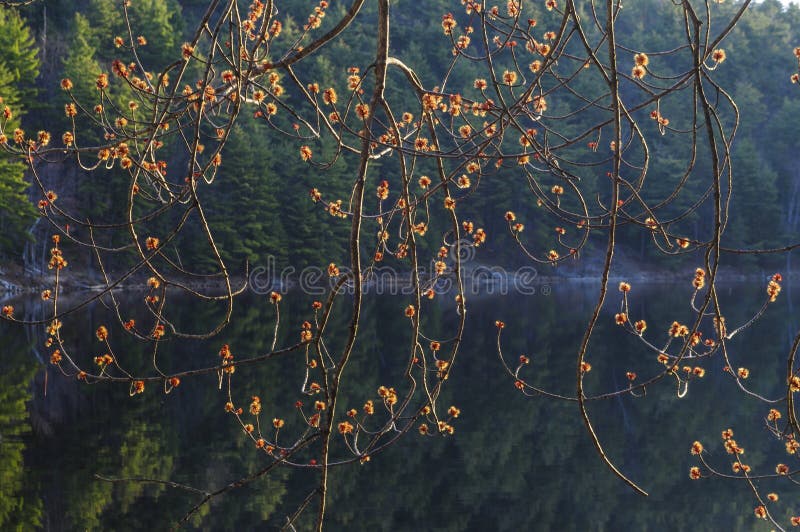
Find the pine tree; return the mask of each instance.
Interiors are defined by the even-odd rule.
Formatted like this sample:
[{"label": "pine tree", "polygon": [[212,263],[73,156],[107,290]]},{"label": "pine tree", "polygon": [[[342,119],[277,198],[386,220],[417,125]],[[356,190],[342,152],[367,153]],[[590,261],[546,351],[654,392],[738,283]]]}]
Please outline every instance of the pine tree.
[{"label": "pine tree", "polygon": [[18,83],[27,90],[32,90],[34,83],[39,71],[38,50],[27,26],[17,11],[6,7],[0,7],[0,58],[12,75],[13,83]]},{"label": "pine tree", "polygon": [[[19,160],[0,152],[0,256],[5,257],[19,256],[23,248],[26,236],[26,229],[35,215],[35,211],[25,192],[29,186],[24,177],[25,165]],[[22,110],[19,104],[20,100],[19,94],[14,84],[15,76],[6,68],[4,51],[0,48],[0,104],[0,108],[7,105],[16,114],[21,114]],[[19,125],[18,117],[14,117],[3,125],[10,132]]]}]

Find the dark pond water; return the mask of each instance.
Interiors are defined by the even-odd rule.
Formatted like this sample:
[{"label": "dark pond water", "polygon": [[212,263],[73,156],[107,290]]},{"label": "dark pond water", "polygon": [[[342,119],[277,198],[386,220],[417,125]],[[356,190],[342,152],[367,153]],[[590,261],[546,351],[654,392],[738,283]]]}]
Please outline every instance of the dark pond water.
[{"label": "dark pond water", "polygon": [[[582,425],[575,404],[522,395],[502,371],[495,348],[494,319],[505,320],[504,350],[512,359],[523,353],[533,358],[526,375],[533,383],[560,393],[573,394],[575,353],[595,296],[595,284],[553,284],[548,294],[471,297],[464,345],[442,400],[461,409],[453,437],[424,438],[412,432],[368,463],[338,468],[331,474],[329,530],[765,530],[772,528],[753,516],[754,498],[742,481],[717,479],[689,480],[689,467],[696,464],[687,450],[696,438],[706,444],[709,460],[729,473],[731,460],[722,448],[719,433],[730,426],[756,472],[771,473],[777,461],[788,461],[781,443],[770,439],[763,420],[769,406],[743,395],[724,371],[719,356],[705,362],[706,377],[691,385],[685,398],[676,398],[674,381],[651,387],[645,397],[624,396],[591,404],[590,413],[610,458],[651,494],[647,498],[636,495],[601,464]],[[149,476],[212,489],[264,466],[266,462],[223,408],[226,399],[214,375],[187,380],[169,396],[151,388],[131,399],[127,386],[87,385],[60,376],[50,366],[45,387],[46,354],[40,329],[3,326],[0,330],[0,529],[68,530],[166,530],[197,501],[190,493],[165,487],[133,483],[111,484],[93,479],[95,474],[119,477]],[[285,468],[246,487],[231,492],[206,506],[188,527],[205,530],[261,530],[279,527],[307,494],[316,474]],[[401,296],[367,298],[361,339],[347,376],[344,406],[359,407],[380,385],[399,386],[408,331],[394,318],[407,303]],[[778,396],[784,379],[786,350],[798,326],[791,286],[787,287],[765,317],[730,343],[734,365],[752,369],[748,384],[767,396]],[[223,342],[242,355],[269,351],[274,310],[264,298],[251,295],[239,300],[232,325],[216,340],[203,345],[187,341],[166,343],[160,359],[165,371],[212,365]],[[653,353],[613,324],[618,294],[613,291],[587,356],[594,368],[585,380],[589,394],[625,386],[625,371],[634,370],[643,378],[661,371]],[[297,364],[270,362],[235,373],[238,396],[262,395],[266,416],[282,416],[291,428],[302,375]],[[648,336],[661,343],[672,320],[689,321],[689,283],[633,288],[631,315],[648,320]],[[92,331],[106,320],[102,305],[94,305],[64,323],[64,336],[88,362],[98,348]],[[729,326],[744,321],[763,302],[763,283],[720,286]],[[285,343],[293,343],[312,297],[291,293],[284,299]],[[430,305],[428,335],[446,337],[457,320],[450,298],[443,297]],[[760,487],[782,495],[771,511],[784,522],[800,511],[798,491],[788,483],[766,484]],[[210,323],[215,313],[195,304],[179,305],[177,320],[188,326]],[[141,345],[122,342],[117,353],[135,367],[149,367]],[[37,315],[38,301],[14,301],[18,314]],[[347,312],[339,312],[332,325],[343,331]],[[298,530],[310,526],[301,518]],[[332,352],[342,342],[333,338]]]}]

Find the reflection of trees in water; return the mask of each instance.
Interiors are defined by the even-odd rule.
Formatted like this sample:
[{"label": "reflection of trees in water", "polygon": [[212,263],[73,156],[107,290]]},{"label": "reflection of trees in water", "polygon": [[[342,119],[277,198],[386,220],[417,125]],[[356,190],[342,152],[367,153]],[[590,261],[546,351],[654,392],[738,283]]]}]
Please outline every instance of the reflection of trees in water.
[{"label": "reflection of trees in water", "polygon": [[0,323],[0,336],[3,342],[2,370],[0,372],[0,530],[29,530],[40,524],[43,508],[42,501],[36,496],[37,486],[36,478],[31,476],[25,466],[24,455],[26,448],[26,439],[30,431],[26,402],[30,400],[30,382],[35,370],[35,364],[30,360],[26,342],[18,330],[12,334],[7,331],[8,326]]},{"label": "reflection of trees in water", "polygon": [[[740,511],[749,496],[734,483],[696,483],[688,480],[690,441],[702,438],[710,448],[722,429],[732,426],[742,444],[748,443],[748,464],[769,468],[769,455],[757,451],[762,406],[755,401],[729,406],[723,398],[735,392],[717,365],[679,401],[670,385],[652,388],[644,398],[624,397],[589,405],[609,450],[635,478],[648,484],[650,500],[635,499],[595,458],[572,404],[521,396],[498,369],[493,329],[473,326],[464,338],[469,355],[451,374],[458,386],[450,387],[441,399],[443,405],[455,404],[462,410],[454,438],[425,438],[415,435],[360,467],[335,469],[331,481],[331,528],[376,530],[563,529],[566,523],[574,529],[745,529],[753,523]],[[43,521],[52,529],[157,529],[181,516],[194,500],[181,491],[134,483],[111,484],[93,479],[95,473],[118,477],[158,476],[193,485],[216,486],[255,471],[265,463],[223,410],[224,399],[214,376],[188,381],[170,395],[144,394],[131,399],[126,390],[106,385],[82,386],[50,376],[45,399],[41,372],[35,378],[30,412],[35,431],[26,459],[29,473],[24,475],[21,461],[2,467],[3,485],[34,494],[25,501],[46,501]],[[469,314],[473,323],[489,323],[500,315],[520,333],[506,338],[506,352],[531,356],[530,379],[542,385],[557,385],[574,373],[572,351],[589,308],[587,296],[579,287],[556,286],[551,297],[486,299]],[[279,526],[287,508],[294,508],[310,473],[282,469],[205,507],[192,523],[203,530],[243,529],[260,522]],[[340,397],[346,408],[362,404],[381,385],[394,386],[403,361],[397,359],[398,348],[406,343],[407,330],[383,327],[383,317],[398,309],[393,298],[377,297],[366,300],[361,351],[351,368],[350,388]],[[606,366],[595,365],[586,386],[604,390],[633,366],[641,373],[660,370],[654,358],[613,324],[611,307],[588,359],[612,361]],[[235,377],[250,384],[240,394],[261,394],[265,411],[286,417],[287,428],[298,422],[292,415],[298,367],[271,365],[242,366]],[[272,338],[262,330],[273,309],[263,300],[240,305],[223,341],[234,343],[240,353],[266,350]],[[762,322],[732,345],[741,359],[759,360],[758,379],[780,374],[779,359],[760,351],[762,338],[781,334],[790,316]],[[637,309],[655,329],[667,326],[683,303],[681,287],[654,287]],[[23,334],[15,329],[8,352],[11,371],[2,373],[0,383],[27,382],[35,371]],[[187,342],[169,344],[166,359],[205,365],[217,355]],[[458,316],[437,304],[428,311],[432,327],[445,331]],[[141,349],[128,337],[118,351],[133,365]],[[16,394],[20,406],[30,395],[29,387],[0,387],[0,394]],[[204,321],[203,310],[180,306],[183,320]],[[97,346],[78,338],[76,348],[89,353]],[[20,431],[27,428],[23,409],[13,421]],[[705,511],[684,511],[701,506]],[[89,313],[103,312],[97,305]]]},{"label": "reflection of trees in water", "polygon": [[[217,485],[255,470],[260,461],[256,454],[243,447],[243,441],[223,415],[221,398],[214,379],[187,383],[179,392],[165,397],[153,394],[130,398],[125,390],[105,385],[78,386],[71,380],[49,376],[45,398],[43,372],[33,380],[35,396],[30,406],[31,419],[35,432],[27,458],[27,466],[41,485],[38,495],[46,502],[44,522],[50,530],[91,530],[162,529],[165,521],[176,520],[192,501],[182,492],[155,485],[135,483],[109,483],[96,480],[94,474],[124,477],[169,477],[176,480],[204,485]],[[195,521],[213,529],[261,521],[269,517],[285,491],[281,480],[286,473],[280,473],[248,490],[246,498],[231,497],[226,501],[224,514],[215,513],[216,505],[211,505]],[[233,335],[252,336],[259,314],[251,310],[231,329]],[[132,366],[147,364],[146,360],[135,360],[142,351],[133,339],[126,338],[119,348]],[[27,395],[20,400],[23,412],[33,371],[33,366],[25,376],[11,372],[1,378],[14,380]],[[20,360],[10,360],[12,364],[30,363],[32,357],[20,330],[14,330]],[[193,345],[172,344],[173,355],[184,359],[199,356]],[[75,338],[76,351],[94,355],[94,346],[88,334]],[[95,305],[80,316],[70,318],[79,323],[89,315],[102,313],[102,306]],[[267,388],[280,388],[271,382],[277,378],[265,373],[257,379]],[[20,462],[2,470],[21,476],[24,466]],[[187,308],[185,319],[203,320],[204,316]],[[25,486],[35,486],[28,477]]]},{"label": "reflection of trees in water", "polygon": [[[602,401],[589,406],[595,418],[606,421],[598,427],[611,452],[634,478],[646,483],[651,493],[649,500],[636,499],[593,459],[593,450],[575,413],[575,404],[523,398],[496,371],[496,361],[492,359],[493,332],[475,327],[465,339],[472,363],[461,365],[450,378],[459,380],[451,398],[464,412],[455,439],[411,444],[392,450],[356,475],[344,470],[336,476],[331,519],[342,526],[352,523],[374,530],[495,530],[529,529],[542,530],[684,530],[751,529],[754,521],[740,509],[750,504],[749,496],[734,483],[694,483],[688,480],[689,446],[694,438],[716,441],[722,429],[734,425],[754,444],[762,444],[759,427],[763,406],[754,401],[734,408],[724,399],[737,392],[718,366],[708,368],[707,380],[692,387],[686,399],[678,400],[670,386],[654,387],[645,398],[622,397],[619,401]],[[564,357],[580,336],[581,318],[587,307],[580,304],[583,294],[561,292],[558,306],[551,300],[536,300],[507,321],[522,333],[508,337],[507,351],[532,356],[531,371],[537,384],[554,384],[574,373],[573,357]],[[639,359],[639,366],[658,371],[658,362],[612,324],[611,313],[590,356],[599,360],[615,361],[607,368],[596,368],[587,383],[604,389]],[[681,288],[665,286],[652,289],[642,310],[651,322],[669,324],[675,308],[680,308]],[[780,331],[782,324],[772,321],[732,345],[743,354],[758,349],[762,335]],[[478,320],[495,318],[509,302],[495,301]],[[754,451],[747,461],[755,467],[769,465],[768,456]],[[778,370],[778,356],[773,364],[765,363],[760,371]]]}]

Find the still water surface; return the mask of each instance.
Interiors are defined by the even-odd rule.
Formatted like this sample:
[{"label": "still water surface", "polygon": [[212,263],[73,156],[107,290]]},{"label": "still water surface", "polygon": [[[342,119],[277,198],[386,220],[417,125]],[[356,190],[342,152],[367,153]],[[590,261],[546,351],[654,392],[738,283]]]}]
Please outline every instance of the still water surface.
[{"label": "still water surface", "polygon": [[[414,432],[364,466],[348,466],[332,473],[329,530],[770,530],[769,525],[752,517],[755,502],[743,482],[710,479],[694,482],[687,477],[693,461],[687,449],[696,438],[706,443],[711,461],[729,471],[731,462],[720,445],[719,431],[731,426],[756,471],[771,473],[777,461],[787,461],[780,444],[769,439],[762,420],[769,407],[741,395],[717,358],[703,364],[708,374],[678,400],[673,380],[649,389],[645,398],[624,396],[590,405],[590,412],[610,458],[651,494],[646,498],[634,494],[600,464],[573,404],[522,396],[503,372],[496,353],[494,319],[505,320],[504,349],[510,358],[524,353],[533,360],[526,374],[531,382],[559,393],[573,393],[575,353],[595,296],[592,284],[558,284],[546,295],[472,297],[462,351],[444,394],[444,401],[461,409],[453,437],[422,438]],[[131,399],[126,386],[82,385],[48,370],[45,396],[43,336],[36,329],[4,326],[0,330],[0,528],[63,530],[163,530],[197,501],[184,491],[131,483],[111,484],[94,480],[93,475],[156,477],[206,488],[220,486],[266,464],[223,408],[225,398],[213,376],[189,379],[168,396],[153,389]],[[206,507],[190,528],[209,530],[258,530],[278,528],[315,482],[310,472],[281,469],[276,474],[228,494]],[[359,407],[381,385],[398,386],[407,340],[395,316],[407,303],[402,296],[367,298],[361,343],[348,373],[345,407]],[[771,396],[779,395],[786,350],[798,324],[790,285],[762,320],[731,343],[732,363],[750,368],[752,388]],[[211,343],[172,342],[162,358],[166,371],[214,364],[220,344],[229,343],[237,354],[269,351],[274,310],[264,298],[251,295],[238,300],[233,324]],[[585,381],[589,393],[625,386],[625,371],[632,370],[644,378],[661,370],[653,354],[613,324],[617,293],[613,293],[587,356],[594,368]],[[302,377],[295,368],[273,363],[236,372],[239,395],[262,395],[267,416],[280,415],[293,424],[292,409]],[[661,341],[672,320],[689,321],[687,284],[633,288],[631,318],[648,320],[648,337]],[[107,319],[100,304],[65,322],[65,335],[78,352],[95,353],[94,328]],[[730,325],[742,322],[762,302],[763,287],[725,286],[720,288]],[[453,327],[457,318],[449,298],[442,298],[427,311],[437,335]],[[782,483],[773,488],[783,496],[773,510],[780,520],[799,510],[797,492]],[[213,314],[191,304],[182,306],[178,320],[188,327],[210,322]],[[287,295],[282,315],[304,320],[310,297]],[[140,345],[128,343],[118,353],[136,367],[136,357],[146,357]],[[19,314],[36,315],[38,301],[14,301]],[[286,325],[285,344],[295,341],[299,322]],[[345,310],[334,324],[344,331]]]}]

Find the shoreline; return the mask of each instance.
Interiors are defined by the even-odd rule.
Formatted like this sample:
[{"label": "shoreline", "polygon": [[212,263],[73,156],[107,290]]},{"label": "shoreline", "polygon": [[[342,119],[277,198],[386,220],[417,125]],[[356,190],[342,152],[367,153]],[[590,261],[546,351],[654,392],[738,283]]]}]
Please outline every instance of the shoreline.
[{"label": "shoreline", "polygon": [[[475,270],[462,272],[462,280],[465,284],[471,282],[473,287],[506,284],[513,286],[521,284],[534,286],[564,283],[595,283],[602,280],[600,272],[588,272],[583,274],[519,276],[512,273],[499,274],[487,269],[476,274]],[[15,279],[0,276],[0,299],[7,299],[20,296],[37,295],[44,289],[52,288],[55,278]],[[637,283],[662,284],[670,284],[684,282],[689,278],[686,273],[637,271],[628,275],[613,273],[609,276],[609,281],[614,283],[622,281]],[[300,283],[275,278],[267,285],[255,286],[244,278],[231,278],[231,286],[238,290],[245,284],[250,285],[247,289],[256,293],[268,293],[272,290],[284,291],[296,288]],[[716,282],[724,284],[765,281],[772,275],[765,271],[741,273],[723,271],[717,273]],[[100,292],[108,289],[106,285],[89,279],[77,280],[61,281],[60,293]],[[203,290],[224,291],[226,286],[224,282],[188,282],[181,285],[194,290]],[[113,287],[114,292],[127,291],[133,292],[147,290],[144,281],[131,280]],[[411,283],[411,273],[405,273],[389,280],[389,285],[400,287]],[[365,282],[366,286],[377,286],[386,279],[373,277]],[[795,280],[800,274],[783,274],[784,281]],[[326,283],[315,283],[314,287],[326,287]]]}]

